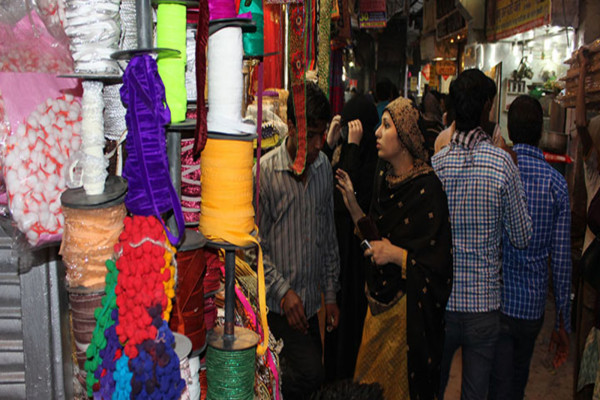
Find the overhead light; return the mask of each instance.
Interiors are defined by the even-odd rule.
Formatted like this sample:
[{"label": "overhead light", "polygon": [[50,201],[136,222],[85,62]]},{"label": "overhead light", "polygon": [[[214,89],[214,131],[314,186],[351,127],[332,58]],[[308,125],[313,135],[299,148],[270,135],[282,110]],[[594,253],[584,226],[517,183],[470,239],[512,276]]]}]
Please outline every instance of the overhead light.
[{"label": "overhead light", "polygon": [[349,67],[353,68],[355,65],[353,61],[350,61],[349,63]]},{"label": "overhead light", "polygon": [[433,61],[442,61],[443,59],[443,57],[437,57],[433,58]]},{"label": "overhead light", "polygon": [[459,35],[457,35],[457,40],[460,40],[461,38],[461,36]]},{"label": "overhead light", "polygon": [[452,37],[450,40],[450,43],[454,43],[454,39]]}]

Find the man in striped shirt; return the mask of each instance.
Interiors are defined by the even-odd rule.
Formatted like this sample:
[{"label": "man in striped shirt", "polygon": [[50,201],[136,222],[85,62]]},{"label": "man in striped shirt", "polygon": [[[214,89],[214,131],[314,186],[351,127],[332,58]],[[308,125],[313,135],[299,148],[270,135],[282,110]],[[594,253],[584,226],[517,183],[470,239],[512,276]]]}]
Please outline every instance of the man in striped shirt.
[{"label": "man in striped shirt", "polygon": [[442,362],[440,398],[443,398],[453,356],[458,347],[462,347],[462,399],[486,399],[496,344],[500,328],[500,287],[501,245],[503,232],[507,233],[508,238],[515,247],[522,248],[528,246],[532,231],[531,219],[528,214],[525,196],[517,169],[508,153],[494,146],[490,137],[479,127],[483,116],[489,113],[491,102],[486,90],[487,78],[480,70],[465,70],[451,85],[450,94],[456,113],[456,130],[453,134],[450,143],[433,157],[432,165],[444,187],[448,200],[452,232],[454,269],[453,274],[453,287],[446,309],[446,332]]},{"label": "man in striped shirt", "polygon": [[290,167],[295,157],[297,148],[297,133],[295,116],[290,96],[288,100],[288,136],[281,145],[266,155],[260,164],[259,227],[262,248],[265,256],[265,275],[267,290],[268,322],[275,337],[283,339],[284,345],[281,355],[282,377],[282,388],[285,400],[308,398],[322,384],[324,377],[321,340],[317,315],[323,293],[325,301],[327,329],[337,328],[339,314],[335,295],[339,287],[339,256],[333,216],[333,181],[332,170],[327,158],[320,150],[330,117],[330,108],[327,99],[317,85],[310,83],[306,86],[307,152],[306,169],[300,177],[293,173]]}]

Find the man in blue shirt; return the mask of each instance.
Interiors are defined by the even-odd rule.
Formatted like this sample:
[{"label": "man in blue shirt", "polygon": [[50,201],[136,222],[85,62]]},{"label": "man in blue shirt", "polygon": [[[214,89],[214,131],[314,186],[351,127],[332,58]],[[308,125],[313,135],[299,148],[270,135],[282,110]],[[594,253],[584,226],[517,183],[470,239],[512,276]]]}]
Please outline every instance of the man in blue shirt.
[{"label": "man in blue shirt", "polygon": [[568,333],[570,324],[571,249],[570,240],[570,210],[567,184],[563,176],[545,161],[543,153],[537,146],[542,135],[543,113],[540,103],[532,97],[523,95],[513,101],[508,111],[508,124],[509,136],[514,144],[513,149],[518,159],[518,167],[527,198],[528,207],[533,223],[533,235],[529,246],[522,250],[514,247],[504,234],[503,243],[502,274],[503,278],[500,338],[497,345],[489,399],[523,399],[529,373],[529,368],[536,339],[542,327],[549,281],[548,264],[550,260],[556,310],[555,329],[551,338],[551,346],[556,344],[557,350],[554,362],[556,368],[565,361],[568,351]]},{"label": "man in blue shirt", "polygon": [[443,399],[454,352],[462,346],[462,399],[482,400],[487,396],[496,343],[500,330],[500,277],[502,236],[504,231],[515,247],[522,248],[528,246],[532,231],[531,219],[528,214],[525,196],[517,169],[508,153],[494,146],[489,136],[479,127],[483,116],[490,112],[491,102],[486,87],[488,83],[485,75],[480,70],[470,69],[460,74],[450,87],[450,96],[456,112],[456,129],[449,144],[432,157],[432,165],[442,183],[447,194],[452,231],[454,271],[452,292],[446,308],[446,332],[441,369],[441,398]]}]

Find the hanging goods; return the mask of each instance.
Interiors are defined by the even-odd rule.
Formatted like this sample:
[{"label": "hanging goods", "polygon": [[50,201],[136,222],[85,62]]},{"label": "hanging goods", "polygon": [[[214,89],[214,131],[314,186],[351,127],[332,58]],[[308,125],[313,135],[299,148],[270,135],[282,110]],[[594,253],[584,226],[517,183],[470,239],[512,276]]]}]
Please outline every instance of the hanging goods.
[{"label": "hanging goods", "polygon": [[329,89],[330,65],[330,36],[331,28],[332,2],[337,3],[337,0],[319,0],[318,33],[317,31],[318,36],[316,42],[318,47],[317,56],[318,85],[329,100],[330,87]]},{"label": "hanging goods", "polygon": [[105,261],[112,258],[115,245],[123,228],[123,223],[126,213],[125,207],[122,203],[111,207],[92,209],[76,209],[63,206],[63,214],[65,218],[65,226],[60,251],[67,270],[66,276],[68,285],[70,289],[81,288],[96,290],[104,288],[106,271]]},{"label": "hanging goods", "polygon": [[199,0],[199,3],[195,55],[196,65],[195,63],[196,79],[197,109],[197,119],[195,133],[195,142],[193,152],[194,156],[198,156],[204,148],[207,138],[207,112],[205,98],[207,59],[206,53],[207,49],[209,30],[209,13],[208,0]]},{"label": "hanging goods", "polygon": [[[126,117],[128,132],[126,147],[128,155],[124,169],[124,177],[128,180],[129,190],[125,199],[126,206],[132,214],[145,216],[154,215],[161,223],[165,229],[170,242],[177,245],[184,235],[184,221],[180,202],[169,175],[164,126],[170,119],[169,109],[165,105],[164,87],[158,75],[156,63],[149,55],[135,56],[130,62],[123,77],[122,98],[127,107]],[[160,215],[173,209],[178,231],[177,237],[167,230]]]},{"label": "hanging goods", "polygon": [[307,127],[306,120],[306,110],[305,75],[307,63],[307,27],[306,17],[311,15],[310,10],[310,2],[299,4],[293,4],[289,5],[289,21],[290,27],[288,36],[289,48],[289,60],[291,75],[291,92],[296,120],[297,136],[297,149],[296,156],[291,167],[292,171],[298,175],[303,174],[306,164],[307,148],[306,131]]},{"label": "hanging goods", "polygon": [[185,120],[187,108],[187,95],[185,83],[186,49],[186,6],[182,4],[168,3],[159,3],[157,11],[157,23],[156,27],[157,45],[159,47],[178,50],[180,54],[173,57],[160,57],[157,63],[158,67],[158,71],[164,84],[167,103],[171,113],[171,123],[178,123]]}]

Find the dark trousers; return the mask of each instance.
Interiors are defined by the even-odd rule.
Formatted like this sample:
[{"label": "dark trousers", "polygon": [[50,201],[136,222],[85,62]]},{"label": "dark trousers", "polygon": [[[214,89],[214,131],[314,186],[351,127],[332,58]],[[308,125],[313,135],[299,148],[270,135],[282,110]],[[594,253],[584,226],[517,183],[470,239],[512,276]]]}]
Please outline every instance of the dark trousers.
[{"label": "dark trousers", "polygon": [[523,400],[525,389],[528,380],[530,364],[534,349],[536,339],[542,329],[543,317],[536,320],[529,320],[514,318],[501,313],[501,326],[500,337],[497,344],[494,365],[490,387],[489,400]]},{"label": "dark trousers", "polygon": [[490,376],[494,358],[496,343],[498,339],[500,328],[500,322],[499,311],[471,313],[446,311],[446,331],[441,368],[440,400],[443,400],[445,391],[454,354],[458,348],[462,347],[462,377],[461,400],[481,400],[486,398],[490,380]]},{"label": "dark trousers", "polygon": [[319,389],[323,382],[325,375],[322,360],[322,347],[318,319],[316,315],[308,319],[309,326],[308,333],[304,334],[294,329],[289,325],[285,316],[270,312],[268,316],[269,327],[276,339],[283,339],[283,347],[280,357],[280,362],[282,377],[282,391],[284,400],[309,399],[313,392]]}]

